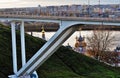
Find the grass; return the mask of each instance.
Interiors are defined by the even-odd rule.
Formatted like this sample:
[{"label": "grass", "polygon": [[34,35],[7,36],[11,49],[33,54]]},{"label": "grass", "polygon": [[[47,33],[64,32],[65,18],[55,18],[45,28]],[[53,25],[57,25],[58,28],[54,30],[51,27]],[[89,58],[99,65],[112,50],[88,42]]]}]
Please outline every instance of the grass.
[{"label": "grass", "polygon": [[[45,63],[37,69],[37,72],[40,78],[120,78],[120,68],[116,68],[108,66],[103,63],[101,63],[98,61],[83,55],[75,52],[74,51],[69,49],[62,46],[45,62]],[[4,26],[0,24],[0,78],[7,78],[7,76],[13,74],[12,65],[12,59],[11,36],[11,31],[9,27]],[[44,44],[46,41],[43,40],[26,34],[26,46],[27,60],[33,56]],[[20,38],[19,31],[17,31],[17,43],[18,63],[19,69],[21,66],[21,55]]]}]

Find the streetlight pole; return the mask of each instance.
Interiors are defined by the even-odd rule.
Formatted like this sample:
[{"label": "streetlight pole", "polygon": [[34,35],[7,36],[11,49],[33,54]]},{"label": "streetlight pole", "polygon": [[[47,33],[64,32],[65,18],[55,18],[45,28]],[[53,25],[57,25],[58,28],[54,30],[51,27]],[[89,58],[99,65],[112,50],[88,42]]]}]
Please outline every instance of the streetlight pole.
[{"label": "streetlight pole", "polygon": [[100,16],[100,0],[99,1],[99,18]]},{"label": "streetlight pole", "polygon": [[90,14],[90,0],[88,0],[88,17]]}]

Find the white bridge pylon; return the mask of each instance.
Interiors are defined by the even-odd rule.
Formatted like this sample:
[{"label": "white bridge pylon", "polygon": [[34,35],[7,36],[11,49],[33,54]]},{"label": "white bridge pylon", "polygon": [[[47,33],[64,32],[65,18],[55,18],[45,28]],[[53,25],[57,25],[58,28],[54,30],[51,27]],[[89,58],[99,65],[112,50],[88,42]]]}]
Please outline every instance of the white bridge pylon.
[{"label": "white bridge pylon", "polygon": [[[11,21],[11,27],[12,41],[12,54],[13,58],[12,56],[13,62],[13,70],[14,74],[16,74],[18,72],[17,59],[17,52],[16,48],[17,50],[16,43],[16,26],[15,21]],[[22,60],[22,66],[23,68],[26,63],[26,59],[25,46],[25,36],[24,25],[24,21],[21,21],[20,30],[21,34],[20,32],[21,36],[21,54],[22,58],[21,56]],[[9,75],[11,76],[7,76],[10,78],[18,78],[16,75]],[[34,72],[32,73],[36,75],[36,78],[38,78],[38,76],[35,70]]]},{"label": "white bridge pylon", "polygon": [[16,35],[15,26],[15,22],[13,20],[11,23],[11,28],[12,40],[12,53],[13,65],[13,72],[16,73],[17,73],[17,58],[16,45]]},{"label": "white bridge pylon", "polygon": [[[22,53],[21,51],[22,55],[22,68],[19,70],[17,70],[17,62],[16,43],[15,28],[15,24],[14,20],[11,24],[12,30],[11,28],[12,32],[12,43],[13,47],[12,45],[13,53],[13,65],[14,75],[10,77],[13,78],[24,78],[25,76],[29,76],[31,74],[41,65],[57,50],[62,44],[62,43],[66,41],[66,39],[68,39],[75,31],[79,29],[79,27],[80,27],[85,24],[98,25],[114,25],[119,26],[120,24],[119,22],[111,22],[113,23],[106,21],[108,22],[98,21],[83,21],[79,20],[81,21],[76,20],[78,21],[73,20],[73,21],[68,20],[67,22],[67,20],[63,20],[62,22],[60,19],[58,23],[61,24],[59,29],[55,34],[49,41],[45,43],[41,49],[36,52],[36,54],[26,63],[25,47],[25,43],[24,28],[24,21],[21,21],[21,49]],[[46,20],[45,22],[47,22]]]},{"label": "white bridge pylon", "polygon": [[[24,23],[22,20],[21,29],[21,51],[24,51],[20,53],[22,53],[22,67],[18,72],[17,69],[17,57],[16,53],[17,55],[16,51],[13,51],[13,54],[16,54],[12,56],[14,57],[13,61],[14,62],[16,63],[13,63],[14,70],[17,70],[13,73],[15,74],[10,77],[11,78],[20,78],[18,77],[23,78],[26,76],[26,77],[33,73],[37,68],[41,65],[55,52],[62,44],[62,43],[66,41],[66,39],[68,39],[75,31],[79,29],[77,25],[72,26],[66,25],[68,26],[62,26],[67,24],[68,23],[64,24],[60,24],[62,25],[60,28],[51,39],[47,42],[46,43],[31,59],[26,63],[25,62],[25,58],[26,60],[25,55],[25,43],[23,42],[25,42],[24,38],[25,40],[24,35]],[[15,36],[12,32],[13,40],[14,43],[11,44],[16,44],[15,42],[16,40]],[[13,26],[11,27],[15,26],[15,24],[10,24]],[[13,49],[17,47],[14,45],[13,48]],[[15,30],[13,31],[15,34]],[[16,22],[11,22],[14,23]],[[15,27],[13,28],[15,29]]]},{"label": "white bridge pylon", "polygon": [[56,51],[62,44],[62,43],[66,41],[66,39],[67,39],[75,32],[73,31],[77,31],[75,30],[79,28],[77,26],[69,27],[71,26],[66,27],[68,26],[64,27],[61,27],[51,39],[47,42],[46,43],[32,58],[23,66],[25,67],[23,67],[16,73],[17,77],[31,74],[32,73],[41,65]]}]

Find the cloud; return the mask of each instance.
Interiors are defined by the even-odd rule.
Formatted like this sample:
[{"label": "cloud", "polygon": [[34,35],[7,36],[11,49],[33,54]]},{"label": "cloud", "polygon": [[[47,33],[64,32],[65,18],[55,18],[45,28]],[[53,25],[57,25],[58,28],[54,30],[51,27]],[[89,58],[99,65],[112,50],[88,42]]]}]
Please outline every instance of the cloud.
[{"label": "cloud", "polygon": [[20,0],[0,0],[0,3],[12,2],[15,2]]},{"label": "cloud", "polygon": [[[0,0],[0,8],[9,8],[24,7],[35,7],[39,5],[43,6],[47,6],[56,5],[54,6],[59,5],[64,5],[79,4],[88,4],[88,0]],[[109,4],[118,3],[116,4],[120,3],[118,0],[100,0],[101,2],[101,4]],[[98,4],[98,0],[90,0],[90,4]]]}]

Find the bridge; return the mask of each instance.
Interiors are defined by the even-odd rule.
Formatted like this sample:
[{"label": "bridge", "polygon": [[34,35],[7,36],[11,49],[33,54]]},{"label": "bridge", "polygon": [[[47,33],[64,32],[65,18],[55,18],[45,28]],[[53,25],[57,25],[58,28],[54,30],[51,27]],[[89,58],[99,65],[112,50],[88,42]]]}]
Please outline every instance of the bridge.
[{"label": "bridge", "polygon": [[[38,32],[42,31],[42,28],[43,26],[46,32],[56,32],[59,28],[60,27],[59,24],[55,23],[50,23],[46,24],[46,22],[44,23],[40,23],[36,22],[35,24],[25,24],[27,23],[24,24],[25,28],[25,32]],[[110,30],[119,31],[120,30],[120,26],[107,26],[101,25],[101,27],[98,25],[99,26],[95,25],[87,25],[85,26],[81,26],[82,30],[84,31],[85,30],[86,31],[93,30],[97,29],[95,30],[99,29],[106,30]]]},{"label": "bridge", "polygon": [[[0,14],[0,16],[4,17],[5,16],[8,17],[11,16],[9,17],[23,18],[21,17],[26,18],[24,17],[29,18],[33,18],[40,19],[39,21],[37,20],[38,21],[33,20],[31,21],[27,21],[24,23],[25,27],[25,31],[28,32],[33,32],[37,31],[37,32],[41,31],[41,27],[44,26],[45,30],[48,31],[57,31],[59,29],[59,25],[58,22],[52,21],[51,22],[49,21],[50,22],[41,21],[41,19],[46,19],[59,20],[69,20],[69,19],[73,20],[90,21],[88,20],[97,21],[97,20],[100,21],[98,20],[105,21],[119,21],[119,18],[92,18],[88,17],[90,18],[86,17],[66,17],[52,16],[43,16],[29,15],[15,15],[11,14],[13,15],[9,14],[8,13],[7,16],[6,15],[6,14]],[[86,24],[86,26],[82,26],[82,30],[94,30],[92,29],[97,28],[97,26],[96,25],[92,25]],[[115,30],[120,30],[120,27],[118,26],[111,26],[113,25],[109,26],[105,26],[102,24],[104,27],[104,29]],[[39,22],[40,21],[42,22]]]},{"label": "bridge", "polygon": [[[82,27],[80,26],[92,25],[101,26],[99,25],[110,26],[120,26],[120,19],[118,18],[93,18],[81,17],[75,18],[77,17],[63,17],[47,16],[37,16],[21,15],[0,15],[0,20],[7,20],[11,21],[11,27],[12,39],[12,43],[13,63],[13,67],[14,75],[8,76],[11,78],[30,78],[30,74],[31,74],[40,66],[57,50],[62,44],[65,40],[69,38],[75,31],[80,29]],[[26,62],[25,45],[24,28],[24,22],[30,22],[28,21],[45,22],[50,22],[57,23],[61,26],[60,27],[58,30],[50,40],[44,44],[42,48],[38,50],[34,56],[27,62]],[[20,22],[21,40],[21,48],[22,62],[22,66],[20,70],[17,70],[17,60],[16,43],[16,37],[15,26],[15,22]]]}]

